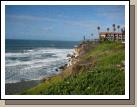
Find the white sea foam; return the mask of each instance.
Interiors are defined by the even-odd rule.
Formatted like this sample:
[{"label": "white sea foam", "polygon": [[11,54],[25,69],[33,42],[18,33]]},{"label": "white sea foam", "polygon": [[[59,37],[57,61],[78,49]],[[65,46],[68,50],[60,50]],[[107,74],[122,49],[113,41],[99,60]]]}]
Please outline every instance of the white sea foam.
[{"label": "white sea foam", "polygon": [[41,48],[37,48],[39,49],[35,49],[27,50],[22,52],[14,53],[6,53],[6,83],[17,82],[23,80],[31,80],[40,79],[46,76],[49,76],[53,74],[57,74],[58,72],[54,69],[56,69],[60,66],[66,63],[67,63],[67,54],[73,53],[71,52],[74,50],[70,49],[65,49]]}]

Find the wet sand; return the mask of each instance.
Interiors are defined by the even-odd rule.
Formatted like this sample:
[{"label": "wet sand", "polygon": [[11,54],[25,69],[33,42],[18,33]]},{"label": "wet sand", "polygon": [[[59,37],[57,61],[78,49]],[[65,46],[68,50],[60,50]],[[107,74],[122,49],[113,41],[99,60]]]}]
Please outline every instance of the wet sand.
[{"label": "wet sand", "polygon": [[5,84],[5,94],[8,95],[15,95],[19,94],[24,90],[34,87],[40,83],[42,81],[38,80],[33,80],[29,81],[23,81],[15,83],[9,83]]}]

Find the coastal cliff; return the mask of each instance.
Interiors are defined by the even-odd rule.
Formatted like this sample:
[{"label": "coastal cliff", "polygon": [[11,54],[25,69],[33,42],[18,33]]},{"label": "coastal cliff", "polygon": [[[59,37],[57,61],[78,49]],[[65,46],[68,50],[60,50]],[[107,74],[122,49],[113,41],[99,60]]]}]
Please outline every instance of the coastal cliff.
[{"label": "coastal cliff", "polygon": [[87,52],[91,50],[96,46],[97,46],[98,43],[94,43],[93,41],[89,42],[83,42],[79,44],[79,45],[74,48],[74,50],[73,55],[70,55],[70,60],[69,61],[70,65],[72,65],[80,61],[80,58],[87,53]]},{"label": "coastal cliff", "polygon": [[44,95],[98,95],[96,94],[103,95],[123,95],[125,91],[124,85],[125,87],[124,64],[124,57],[125,59],[124,53],[125,45],[119,42],[111,42],[107,41],[107,42],[100,43],[88,42],[84,42],[75,47],[72,55],[68,55],[69,59],[68,61],[69,61],[67,65],[64,65],[61,69],[61,73],[55,76],[43,79],[43,82],[37,86],[33,88],[26,90],[20,94],[35,95],[41,94]]}]

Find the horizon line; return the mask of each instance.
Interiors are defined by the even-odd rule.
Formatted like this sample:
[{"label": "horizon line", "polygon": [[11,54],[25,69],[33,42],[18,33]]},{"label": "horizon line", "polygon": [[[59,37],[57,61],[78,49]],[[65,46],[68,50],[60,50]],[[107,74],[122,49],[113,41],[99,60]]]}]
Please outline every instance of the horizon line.
[{"label": "horizon line", "polygon": [[9,38],[5,38],[5,40],[28,40],[41,41],[60,41],[73,42],[79,42],[83,40],[76,40],[78,41],[70,40],[49,40],[43,39],[45,40],[37,39],[17,39]]}]

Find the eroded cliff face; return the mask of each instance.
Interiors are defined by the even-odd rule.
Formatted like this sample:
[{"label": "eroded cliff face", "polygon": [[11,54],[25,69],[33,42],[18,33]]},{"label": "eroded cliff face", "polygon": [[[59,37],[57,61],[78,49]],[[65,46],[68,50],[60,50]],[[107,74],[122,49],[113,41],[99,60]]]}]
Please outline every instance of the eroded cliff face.
[{"label": "eroded cliff face", "polygon": [[90,42],[84,42],[80,44],[79,45],[78,47],[74,49],[76,54],[78,55],[76,56],[82,56],[90,50],[92,50],[98,43],[92,41]]},{"label": "eroded cliff face", "polygon": [[72,55],[70,55],[69,59],[68,66],[70,66],[79,62],[81,57],[87,53],[88,51],[92,50],[95,46],[95,44],[94,43],[84,42],[86,43],[82,43],[78,45],[78,46],[74,48],[74,51]]},{"label": "eroded cliff face", "polygon": [[74,49],[75,57],[78,57],[85,53],[85,51],[86,45],[84,44]]}]

